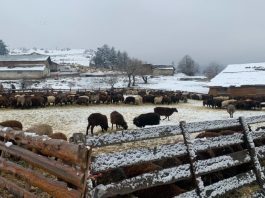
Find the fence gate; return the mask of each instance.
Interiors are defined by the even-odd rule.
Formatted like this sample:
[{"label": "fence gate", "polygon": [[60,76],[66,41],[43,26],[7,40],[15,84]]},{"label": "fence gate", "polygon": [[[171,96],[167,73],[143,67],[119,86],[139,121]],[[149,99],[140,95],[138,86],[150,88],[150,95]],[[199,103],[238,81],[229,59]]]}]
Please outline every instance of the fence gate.
[{"label": "fence gate", "polygon": [[[265,159],[265,131],[250,131],[248,125],[263,122],[265,122],[265,115],[245,118],[241,117],[238,119],[220,120],[190,123],[181,122],[177,125],[162,126],[117,132],[112,134],[106,134],[95,137],[87,137],[85,143],[95,150],[99,148],[116,145],[118,147],[123,143],[125,143],[169,137],[175,138],[179,135],[183,136],[183,141],[176,143],[156,145],[152,148],[133,148],[123,151],[99,154],[92,157],[89,178],[94,183],[88,193],[90,197],[112,197],[118,195],[123,195],[133,193],[138,193],[150,188],[154,191],[156,186],[159,189],[164,186],[170,186],[170,189],[175,189],[175,194],[168,197],[216,197],[224,194],[229,191],[237,189],[245,185],[255,182],[259,185],[262,195],[264,187],[264,168],[259,161]],[[151,163],[158,164],[167,160],[173,161],[177,159],[181,159],[179,164],[174,164],[173,166],[161,167],[155,170],[143,172],[129,177],[127,176],[117,179],[99,183],[99,179],[112,173],[117,177],[117,171],[131,170],[135,170],[140,166],[142,171],[147,169],[146,164]],[[192,139],[190,136],[194,133],[204,131],[216,130],[226,130],[227,135],[205,138]],[[189,181],[185,184],[190,187],[182,191],[177,188],[178,185]],[[234,128],[241,131],[241,133],[229,133],[226,129]],[[222,175],[216,181],[211,182],[207,178],[215,178],[215,176]],[[220,154],[209,155],[213,152]],[[202,158],[206,153],[208,157]]]}]

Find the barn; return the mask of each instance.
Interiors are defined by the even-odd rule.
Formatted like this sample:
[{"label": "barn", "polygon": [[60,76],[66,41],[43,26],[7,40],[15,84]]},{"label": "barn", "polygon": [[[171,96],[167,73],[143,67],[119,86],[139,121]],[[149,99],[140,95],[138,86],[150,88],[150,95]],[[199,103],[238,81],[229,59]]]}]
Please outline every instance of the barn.
[{"label": "barn", "polygon": [[232,64],[227,66],[224,70],[211,80],[209,84],[209,94],[215,96],[221,95],[225,95],[233,97],[242,96],[265,96],[265,63],[250,63],[246,64]]},{"label": "barn", "polygon": [[52,71],[56,71],[58,66],[57,64],[51,61],[50,56],[41,55],[37,54],[33,54],[29,55],[8,55],[0,56],[0,79],[37,79],[44,78],[50,76],[50,72]]},{"label": "barn", "polygon": [[165,76],[173,76],[175,71],[175,68],[171,65],[153,65],[152,71],[153,69],[153,75],[156,76],[164,75]]}]

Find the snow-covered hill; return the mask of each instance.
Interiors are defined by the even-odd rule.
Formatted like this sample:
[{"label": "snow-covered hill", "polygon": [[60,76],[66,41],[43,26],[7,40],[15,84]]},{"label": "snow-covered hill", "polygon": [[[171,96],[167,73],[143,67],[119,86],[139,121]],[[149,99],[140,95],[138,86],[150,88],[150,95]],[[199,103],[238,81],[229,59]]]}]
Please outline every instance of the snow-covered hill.
[{"label": "snow-covered hill", "polygon": [[34,48],[30,49],[22,48],[18,48],[14,49],[10,49],[10,55],[16,55],[29,54],[36,53],[40,54],[49,55],[53,61],[59,64],[69,64],[74,65],[89,66],[91,58],[94,56],[94,50],[90,49],[71,49],[67,48],[63,49],[45,49],[41,48],[41,49]]}]

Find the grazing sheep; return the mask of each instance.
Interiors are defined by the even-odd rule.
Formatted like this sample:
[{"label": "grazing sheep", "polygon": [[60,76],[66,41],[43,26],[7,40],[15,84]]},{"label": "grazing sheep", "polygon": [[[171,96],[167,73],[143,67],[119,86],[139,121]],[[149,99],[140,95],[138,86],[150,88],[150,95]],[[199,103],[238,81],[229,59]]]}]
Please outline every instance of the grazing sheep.
[{"label": "grazing sheep", "polygon": [[92,113],[88,118],[88,124],[86,132],[86,135],[88,135],[88,131],[91,125],[91,133],[93,136],[93,131],[94,127],[99,125],[99,127],[100,125],[102,129],[102,133],[104,130],[107,131],[109,127],[108,128],[108,123],[107,116],[103,115],[99,113]]},{"label": "grazing sheep", "polygon": [[233,114],[234,114],[236,109],[235,106],[236,105],[230,104],[227,106],[227,111],[230,115],[230,118],[233,118]]},{"label": "grazing sheep", "polygon": [[134,125],[136,125],[138,127],[145,127],[147,125],[156,125],[160,124],[160,115],[156,113],[145,113],[147,114],[142,114],[137,117],[135,117],[133,121]]},{"label": "grazing sheep", "polygon": [[23,109],[25,102],[25,95],[17,95],[15,96],[16,100],[16,107],[22,107]]},{"label": "grazing sheep", "polygon": [[228,100],[222,101],[221,105],[222,107],[223,108],[228,108],[226,107],[230,104],[236,104],[237,100],[231,99],[232,100]]},{"label": "grazing sheep", "polygon": [[138,96],[135,96],[135,104],[137,105],[141,105],[143,103],[143,99],[140,95],[136,95]]},{"label": "grazing sheep", "polygon": [[124,102],[126,104],[132,104],[130,103],[135,104],[135,97],[131,96],[130,96],[126,97],[126,98]]},{"label": "grazing sheep", "polygon": [[125,122],[123,115],[116,111],[113,111],[110,115],[110,117],[112,125],[112,129],[113,129],[113,125],[116,124],[116,129],[121,126],[126,130],[128,127],[126,121]]},{"label": "grazing sheep", "polygon": [[172,103],[171,98],[170,96],[165,95],[164,97],[163,95],[162,104],[168,104],[168,105]]},{"label": "grazing sheep", "polygon": [[154,103],[154,100],[155,96],[151,95],[146,95],[144,96],[143,97],[143,103]]},{"label": "grazing sheep", "polygon": [[48,135],[48,136],[52,134],[53,132],[53,130],[51,126],[47,124],[38,124],[31,126],[31,127],[24,131],[29,132],[35,133],[39,135]]},{"label": "grazing sheep", "polygon": [[67,141],[67,139],[66,135],[60,132],[55,132],[57,133],[53,133],[49,135],[50,138],[55,139],[59,139]]},{"label": "grazing sheep", "polygon": [[154,100],[154,104],[161,104],[163,99],[163,96],[158,96],[160,97],[155,97]]},{"label": "grazing sheep", "polygon": [[14,120],[7,120],[5,121],[0,123],[1,126],[6,127],[10,127],[14,129],[17,129],[22,130],[23,128],[22,123],[18,121]]},{"label": "grazing sheep", "polygon": [[164,121],[167,117],[169,121],[169,116],[171,116],[174,112],[178,112],[179,111],[175,108],[160,107],[156,107],[155,109],[154,107],[154,113],[156,113],[160,115],[161,116],[165,116]]},{"label": "grazing sheep", "polygon": [[55,98],[56,100],[55,96],[47,96],[47,105],[49,105],[53,104],[55,107]]},{"label": "grazing sheep", "polygon": [[87,105],[89,104],[89,100],[91,99],[87,96],[81,96],[77,99],[76,103],[80,105],[84,104]]}]

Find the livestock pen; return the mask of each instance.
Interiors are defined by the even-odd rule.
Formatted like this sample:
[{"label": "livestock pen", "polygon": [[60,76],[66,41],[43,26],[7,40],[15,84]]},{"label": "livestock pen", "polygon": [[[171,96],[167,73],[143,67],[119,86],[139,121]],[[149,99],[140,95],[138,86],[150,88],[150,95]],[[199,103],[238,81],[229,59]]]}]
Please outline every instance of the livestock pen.
[{"label": "livestock pen", "polygon": [[[199,122],[189,123],[181,122],[175,125],[161,126],[123,131],[91,137],[80,134],[73,134],[70,143],[62,140],[53,140],[44,136],[30,135],[21,131],[15,131],[9,128],[0,128],[0,148],[1,152],[0,163],[0,188],[7,190],[16,197],[39,197],[39,189],[49,195],[43,197],[112,197],[130,194],[138,195],[149,189],[157,193],[156,188],[166,197],[216,197],[251,183],[257,183],[260,189],[264,189],[264,168],[261,161],[265,158],[265,145],[261,144],[265,137],[264,131],[250,131],[248,125],[265,122],[265,115],[245,118]],[[114,151],[110,153],[97,153],[98,149],[111,146],[117,147],[136,142],[158,140],[165,138],[173,139],[180,136],[185,140],[169,144],[155,144],[151,147],[142,147],[132,148],[122,151]],[[231,135],[198,139],[192,139],[191,134],[207,130],[214,130],[227,129],[233,127],[242,129],[243,133],[236,133]],[[205,159],[197,158],[201,153],[217,149],[223,149],[241,144],[243,149],[216,156],[211,156]],[[117,170],[124,170],[128,167],[131,173],[139,167],[138,173],[128,177],[117,177]],[[211,182],[209,178],[213,179],[212,175],[222,172],[231,173],[231,168],[235,173]],[[160,162],[159,168],[147,169],[145,165]],[[168,164],[176,159],[181,159],[179,163]],[[244,164],[246,168],[239,172],[234,170],[241,169]],[[17,180],[22,180],[25,184],[17,183]],[[10,173],[12,178],[5,176]],[[183,189],[182,182],[187,188]],[[165,166],[161,162],[167,162]]]},{"label": "livestock pen", "polygon": [[[77,134],[73,136],[72,141],[80,142],[85,141],[86,144],[94,149],[115,145],[119,146],[124,143],[163,138],[168,137],[174,138],[175,136],[182,135],[184,141],[173,144],[161,145],[156,145],[152,148],[134,148],[118,152],[95,154],[91,159],[91,168],[89,196],[94,197],[110,197],[134,193],[137,195],[145,190],[150,189],[156,192],[155,188],[172,184],[179,184],[181,180],[191,187],[181,192],[177,190],[167,197],[216,197],[249,184],[256,182],[263,191],[264,187],[264,168],[261,161],[265,158],[265,145],[254,145],[259,141],[265,139],[264,131],[253,132],[249,130],[248,125],[263,122],[265,122],[265,116],[256,116],[247,118],[241,117],[238,119],[220,120],[191,123],[180,122],[179,125],[162,126],[126,131],[122,131],[112,134],[107,134],[95,137],[83,137]],[[199,139],[192,139],[190,134],[202,131],[209,130],[226,129],[233,127],[240,127],[244,133],[236,133],[231,135]],[[114,171],[113,177],[117,177],[115,171],[135,166],[141,167],[143,171],[134,176],[120,179],[106,178],[103,184],[99,182],[101,177],[105,175],[111,175],[110,172]],[[198,153],[206,152],[216,149],[224,149],[239,144],[244,145],[242,150],[227,153],[226,155],[215,156],[205,159],[198,158]],[[187,159],[185,162],[175,165],[145,172],[146,163],[168,160],[178,158]],[[220,178],[214,182],[208,182],[207,177],[217,173],[239,169],[244,164],[246,168],[240,172],[235,171],[232,175]],[[163,197],[167,196],[165,191]]]}]

